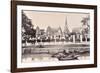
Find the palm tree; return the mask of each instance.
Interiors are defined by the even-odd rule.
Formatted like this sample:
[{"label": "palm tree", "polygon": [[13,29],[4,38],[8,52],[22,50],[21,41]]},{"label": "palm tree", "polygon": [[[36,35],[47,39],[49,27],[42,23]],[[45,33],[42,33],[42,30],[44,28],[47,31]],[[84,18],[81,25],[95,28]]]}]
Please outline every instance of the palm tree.
[{"label": "palm tree", "polygon": [[85,17],[87,18],[83,18],[83,20],[81,22],[83,23],[82,28],[83,26],[83,31],[81,32],[86,33],[88,34],[90,29],[90,26],[88,22],[89,21],[89,17]]},{"label": "palm tree", "polygon": [[88,35],[90,31],[90,27],[89,22],[90,18],[89,20],[89,16],[82,19],[84,20],[80,21],[83,23],[82,28],[82,34],[85,39],[88,37],[85,35]]}]

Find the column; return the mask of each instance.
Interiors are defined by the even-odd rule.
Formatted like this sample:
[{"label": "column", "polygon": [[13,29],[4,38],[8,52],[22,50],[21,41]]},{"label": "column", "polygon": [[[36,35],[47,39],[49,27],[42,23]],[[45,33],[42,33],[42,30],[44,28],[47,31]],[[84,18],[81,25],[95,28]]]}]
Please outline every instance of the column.
[{"label": "column", "polygon": [[54,35],[55,43],[56,41],[56,36]]},{"label": "column", "polygon": [[80,42],[82,42],[82,34],[80,34]]},{"label": "column", "polygon": [[73,35],[73,43],[75,43],[75,35]]}]

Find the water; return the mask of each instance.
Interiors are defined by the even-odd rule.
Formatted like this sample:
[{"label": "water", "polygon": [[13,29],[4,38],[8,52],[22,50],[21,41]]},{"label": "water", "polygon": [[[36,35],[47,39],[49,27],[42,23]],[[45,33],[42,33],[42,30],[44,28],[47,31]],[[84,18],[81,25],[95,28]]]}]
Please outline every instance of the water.
[{"label": "water", "polygon": [[[56,53],[61,52],[63,52],[65,49],[66,52],[70,52],[68,51],[73,52],[75,51],[82,52],[78,54],[79,55],[78,60],[87,60],[91,57],[89,55],[90,47],[89,49],[89,44],[81,44],[83,43],[77,44],[72,44],[74,43],[70,44],[72,43],[67,44],[69,43],[63,44],[59,43],[61,44],[55,44],[57,45],[53,44],[48,44],[50,45],[46,44],[42,46],[44,47],[40,48],[36,46],[38,45],[32,46],[28,46],[24,49],[30,50],[30,52],[28,53],[24,53],[22,56],[22,62],[30,62],[28,63],[33,62],[41,62],[41,61],[45,62],[46,60],[46,62],[51,61],[59,61],[58,58],[52,57],[51,56]],[[87,53],[81,53],[83,52],[86,51],[87,51]]]},{"label": "water", "polygon": [[[37,54],[33,55],[29,55],[31,56],[28,55],[27,57],[24,56],[22,60],[22,62],[26,63],[27,62],[43,62],[56,61],[60,61],[56,58],[52,58],[50,54]],[[78,60],[89,60],[90,56],[80,56],[79,55]],[[66,61],[67,61],[67,60],[66,59]],[[68,59],[68,61],[69,61],[69,60]]]}]

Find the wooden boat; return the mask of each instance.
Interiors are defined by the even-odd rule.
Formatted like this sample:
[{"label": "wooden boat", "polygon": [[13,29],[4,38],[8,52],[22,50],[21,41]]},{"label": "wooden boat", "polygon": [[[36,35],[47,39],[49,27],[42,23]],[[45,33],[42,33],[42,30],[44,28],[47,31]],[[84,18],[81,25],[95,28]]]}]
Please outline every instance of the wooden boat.
[{"label": "wooden boat", "polygon": [[73,55],[69,55],[65,57],[58,57],[58,60],[62,61],[67,60],[78,60],[78,57],[80,56],[76,55],[77,56]]}]

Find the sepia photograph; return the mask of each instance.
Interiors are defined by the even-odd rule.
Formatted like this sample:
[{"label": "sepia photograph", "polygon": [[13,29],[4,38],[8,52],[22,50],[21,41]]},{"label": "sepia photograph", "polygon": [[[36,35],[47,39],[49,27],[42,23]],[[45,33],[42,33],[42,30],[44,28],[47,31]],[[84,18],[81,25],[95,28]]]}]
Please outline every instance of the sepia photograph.
[{"label": "sepia photograph", "polygon": [[26,62],[43,61],[58,61],[81,60],[86,60],[90,58],[90,17],[89,13],[84,13],[66,12],[46,12],[40,11],[26,10],[22,10],[22,25],[21,29],[22,43],[22,62]]}]

